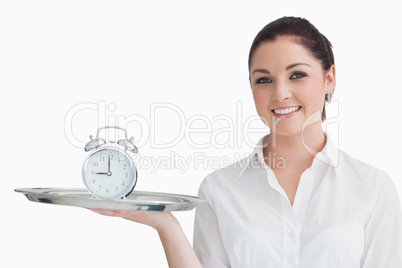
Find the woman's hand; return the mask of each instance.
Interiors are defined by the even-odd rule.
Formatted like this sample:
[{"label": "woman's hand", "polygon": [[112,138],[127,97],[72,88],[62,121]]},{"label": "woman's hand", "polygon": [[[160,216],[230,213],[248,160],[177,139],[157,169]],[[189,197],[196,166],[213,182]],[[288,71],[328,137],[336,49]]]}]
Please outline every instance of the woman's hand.
[{"label": "woman's hand", "polygon": [[90,209],[90,210],[102,215],[109,216],[118,217],[135,222],[150,226],[155,229],[159,232],[163,232],[168,230],[172,227],[177,227],[179,224],[176,218],[172,214],[171,212],[165,211],[142,211],[120,210],[96,209]]}]

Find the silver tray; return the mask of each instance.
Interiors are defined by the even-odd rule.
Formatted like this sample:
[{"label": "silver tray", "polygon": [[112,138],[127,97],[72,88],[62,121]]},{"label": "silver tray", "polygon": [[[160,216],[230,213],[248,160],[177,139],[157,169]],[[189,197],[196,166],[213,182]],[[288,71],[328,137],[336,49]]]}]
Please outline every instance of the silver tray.
[{"label": "silver tray", "polygon": [[93,196],[85,189],[77,188],[16,188],[16,192],[24,194],[30,201],[42,203],[63,205],[87,208],[96,208],[116,210],[135,210],[158,211],[186,211],[191,210],[196,206],[205,202],[205,200],[198,197],[184,195],[165,193],[138,191],[134,191],[125,199],[118,199],[114,200],[100,199]]}]

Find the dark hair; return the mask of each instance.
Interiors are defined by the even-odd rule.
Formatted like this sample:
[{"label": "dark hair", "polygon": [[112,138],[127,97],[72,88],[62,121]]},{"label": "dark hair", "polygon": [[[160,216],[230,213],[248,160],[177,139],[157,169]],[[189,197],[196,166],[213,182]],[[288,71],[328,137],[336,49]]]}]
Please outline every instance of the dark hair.
[{"label": "dark hair", "polygon": [[[249,72],[251,67],[253,57],[257,48],[263,43],[274,41],[281,36],[289,36],[293,38],[295,42],[301,45],[311,52],[316,59],[321,62],[322,68],[324,71],[328,71],[334,63],[334,56],[332,50],[332,45],[328,39],[316,29],[316,27],[307,20],[303,18],[291,17],[283,17],[266,25],[257,35],[254,40],[250,49],[248,63]],[[323,122],[326,118],[325,106],[323,106],[322,118]],[[326,94],[325,99],[326,101],[330,101],[332,97],[332,94]]]}]

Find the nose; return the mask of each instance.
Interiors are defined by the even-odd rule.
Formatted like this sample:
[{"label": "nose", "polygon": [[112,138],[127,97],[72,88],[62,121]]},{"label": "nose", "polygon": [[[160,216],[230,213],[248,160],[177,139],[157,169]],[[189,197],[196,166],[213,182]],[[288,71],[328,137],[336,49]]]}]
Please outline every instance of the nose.
[{"label": "nose", "polygon": [[288,84],[283,82],[278,82],[274,85],[274,89],[272,95],[272,99],[278,101],[283,101],[288,99],[292,96],[291,91]]}]

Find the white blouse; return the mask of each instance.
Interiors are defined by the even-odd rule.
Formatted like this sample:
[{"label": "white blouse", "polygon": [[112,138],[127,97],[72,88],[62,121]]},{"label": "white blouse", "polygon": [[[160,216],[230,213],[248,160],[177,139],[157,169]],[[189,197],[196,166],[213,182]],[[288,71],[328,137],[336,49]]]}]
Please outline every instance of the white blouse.
[{"label": "white blouse", "polygon": [[225,168],[218,170],[207,176],[200,186],[199,195],[207,200],[208,204],[197,207],[194,234],[194,249],[205,268],[219,268],[223,267],[242,268],[289,267],[312,268],[402,268],[402,216],[400,202],[395,186],[386,173],[353,158],[335,147],[328,136],[324,151],[317,154],[311,167],[303,171],[292,208],[284,190],[279,184],[272,170],[263,160],[263,148],[269,143],[269,135],[262,138],[250,156]]}]

